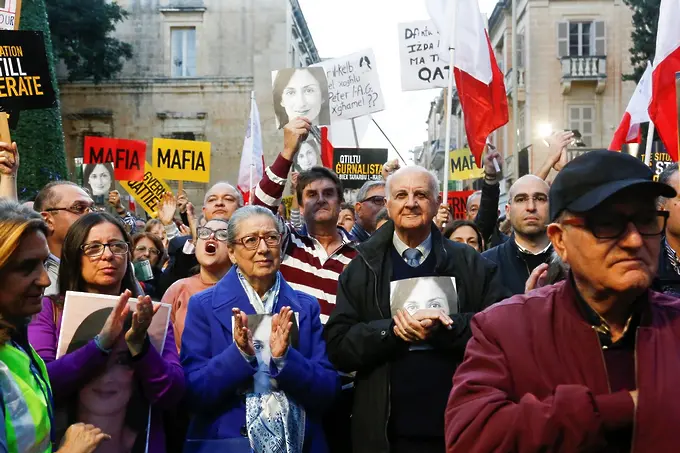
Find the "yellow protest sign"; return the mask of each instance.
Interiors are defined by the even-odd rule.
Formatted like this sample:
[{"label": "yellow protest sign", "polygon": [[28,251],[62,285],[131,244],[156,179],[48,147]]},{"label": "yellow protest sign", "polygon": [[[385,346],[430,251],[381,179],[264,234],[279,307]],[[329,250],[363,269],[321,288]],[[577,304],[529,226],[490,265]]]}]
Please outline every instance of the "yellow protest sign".
[{"label": "yellow protest sign", "polygon": [[450,175],[449,180],[457,181],[464,180],[481,178],[483,175],[483,169],[476,166],[474,158],[468,148],[459,149],[450,151]]},{"label": "yellow protest sign", "polygon": [[155,218],[157,214],[158,205],[164,193],[172,191],[167,184],[158,174],[158,170],[154,168],[146,161],[145,173],[142,181],[120,181],[121,185],[135,200],[151,217]]},{"label": "yellow protest sign", "polygon": [[284,196],[281,201],[286,207],[286,212],[290,215],[291,208],[293,199],[293,195],[288,195],[290,196]]},{"label": "yellow protest sign", "polygon": [[182,181],[189,181],[202,182],[206,183],[210,181],[210,164],[211,144],[207,142],[184,140],[154,138],[153,143],[153,157],[152,164],[156,171],[156,175],[164,179]]}]

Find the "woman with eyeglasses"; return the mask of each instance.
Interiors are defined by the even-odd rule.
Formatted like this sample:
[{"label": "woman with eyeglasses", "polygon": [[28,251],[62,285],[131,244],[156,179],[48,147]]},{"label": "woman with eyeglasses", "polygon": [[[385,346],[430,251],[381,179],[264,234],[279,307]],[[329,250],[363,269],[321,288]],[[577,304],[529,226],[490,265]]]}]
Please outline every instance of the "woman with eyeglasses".
[{"label": "woman with eyeglasses", "polygon": [[[166,452],[166,448],[161,409],[173,408],[182,398],[184,391],[184,380],[174,340],[173,329],[169,326],[162,354],[150,344],[147,330],[155,313],[150,297],[142,295],[131,266],[130,239],[121,222],[107,213],[89,213],[77,220],[69,230],[64,241],[59,272],[60,297],[44,298],[42,310],[29,327],[29,337],[37,352],[46,363],[57,405],[67,405],[78,397],[79,390],[106,370],[110,355],[123,346],[134,375],[133,383],[139,390],[146,407],[152,407],[148,447],[150,453]],[[62,319],[65,291],[79,291],[118,297],[118,303],[109,316],[100,332],[84,346],[55,360]],[[111,433],[111,445],[123,446],[125,442],[120,433]],[[131,316],[128,304],[130,297],[138,297],[136,312]],[[142,442],[134,444],[133,452],[144,451],[145,435]],[[125,323],[130,323],[129,329],[124,329]]]},{"label": "woman with eyeglasses", "polygon": [[[135,271],[135,276],[140,282],[146,294],[150,296],[153,300],[160,300],[164,295],[160,293],[158,283],[162,273],[163,265],[167,259],[166,251],[162,241],[159,237],[152,233],[145,232],[134,235],[132,239],[133,248],[132,251],[132,260]],[[149,267],[151,271],[151,275],[146,275],[144,262],[148,261]]]},{"label": "woman with eyeglasses", "polygon": [[181,346],[181,339],[184,328],[189,298],[195,294],[212,287],[228,272],[231,266],[227,246],[227,231],[228,221],[221,219],[213,219],[205,224],[205,226],[197,228],[197,237],[195,253],[200,269],[196,275],[179,280],[170,286],[163,297],[162,302],[172,305],[171,318],[174,329],[176,343],[179,351]]},{"label": "woman with eyeglasses", "polygon": [[275,216],[267,209],[257,206],[247,206],[236,211],[228,223],[226,240],[229,256],[235,266],[213,287],[190,298],[182,340],[181,356],[187,382],[187,401],[194,418],[189,428],[185,452],[227,451],[234,453],[269,452],[273,453],[296,452],[316,453],[328,451],[320,419],[340,390],[339,378],[327,359],[318,301],[314,297],[292,289],[280,274],[282,230]]},{"label": "woman with eyeglasses", "polygon": [[[0,451],[14,453],[34,452],[45,453],[52,451],[52,434],[54,426],[54,411],[52,390],[45,365],[29,342],[27,332],[28,321],[42,309],[41,300],[44,289],[49,286],[50,280],[43,264],[49,253],[46,237],[48,230],[40,215],[32,209],[11,201],[0,199],[0,286],[3,290],[0,294],[0,401]],[[101,429],[77,423],[68,429],[64,437],[65,441],[56,453],[88,453],[94,451],[101,442],[109,438]]]}]

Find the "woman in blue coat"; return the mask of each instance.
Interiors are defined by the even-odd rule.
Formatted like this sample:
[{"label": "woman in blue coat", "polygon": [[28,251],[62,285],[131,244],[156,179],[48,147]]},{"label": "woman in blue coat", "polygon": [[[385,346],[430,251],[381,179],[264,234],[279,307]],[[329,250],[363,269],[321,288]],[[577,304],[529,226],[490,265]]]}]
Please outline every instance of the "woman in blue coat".
[{"label": "woman in blue coat", "polygon": [[214,240],[226,240],[233,268],[216,286],[193,296],[189,302],[185,328],[182,340],[181,357],[187,383],[187,400],[193,414],[187,437],[186,452],[209,451],[287,453],[322,453],[328,451],[321,425],[322,416],[340,390],[339,377],[328,360],[319,317],[320,311],[316,298],[292,289],[280,275],[282,231],[271,211],[255,206],[248,206],[238,210],[231,218],[227,229],[213,232]]}]

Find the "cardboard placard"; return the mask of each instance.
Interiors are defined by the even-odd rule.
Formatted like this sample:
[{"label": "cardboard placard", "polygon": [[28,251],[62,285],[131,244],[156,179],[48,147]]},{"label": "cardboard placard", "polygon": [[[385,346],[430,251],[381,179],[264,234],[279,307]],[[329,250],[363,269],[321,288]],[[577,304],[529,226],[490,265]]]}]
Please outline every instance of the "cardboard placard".
[{"label": "cardboard placard", "polygon": [[153,157],[152,164],[157,175],[164,179],[182,181],[193,181],[206,183],[210,181],[210,166],[211,144],[208,142],[185,140],[153,138]]},{"label": "cardboard placard", "polygon": [[[55,420],[53,428],[59,442],[67,427],[75,423],[94,423],[102,417],[120,425],[108,426],[108,431],[116,438],[111,441],[123,445],[121,451],[147,451],[150,402],[143,397],[133,364],[129,359],[129,351],[125,342],[123,333],[114,346],[105,367],[97,372],[88,382],[82,383],[70,398],[57,402]],[[106,320],[118,301],[118,297],[76,292],[67,292],[64,304],[64,308],[57,350],[57,358],[73,352],[85,346],[101,331]],[[147,331],[151,345],[162,354],[169,325],[171,306],[167,304],[154,303],[158,308]],[[136,309],[137,301],[132,298],[129,302],[132,314]],[[128,317],[126,324],[132,322]]]},{"label": "cardboard placard", "polygon": [[330,125],[330,117],[328,83],[324,69],[320,67],[309,67],[307,68],[287,68],[272,72],[272,96],[277,125],[280,130],[290,121],[297,117],[304,117],[310,120],[314,126]]},{"label": "cardboard placard", "polygon": [[334,148],[333,170],[338,176],[342,182],[344,189],[359,189],[366,182],[372,180],[382,180],[382,168],[388,157],[388,149],[340,148]]},{"label": "cardboard placard", "polygon": [[144,178],[144,166],[146,159],[146,142],[142,141],[112,138],[96,137],[86,136],[84,141],[83,162],[86,164],[95,164],[112,162],[114,165],[114,172],[115,180],[122,181],[142,181]]},{"label": "cardboard placard", "polygon": [[21,8],[21,0],[0,0],[0,30],[18,30]]},{"label": "cardboard placard", "polygon": [[[470,195],[471,195],[476,191],[472,190],[466,190],[462,191],[448,191],[448,196],[447,203],[452,213],[455,220],[467,218],[467,201]],[[441,192],[439,196],[442,196]]]},{"label": "cardboard placard", "polygon": [[453,150],[449,152],[450,160],[450,169],[449,180],[456,181],[481,178],[484,172],[483,168],[479,168],[476,164],[474,157],[468,148],[463,148],[461,149]]},{"label": "cardboard placard", "polygon": [[42,32],[32,31],[15,31],[1,30],[0,35],[0,105],[4,111],[9,111],[33,109],[44,109],[56,107],[56,98],[54,89],[52,85]]},{"label": "cardboard placard", "polygon": [[402,91],[408,91],[447,87],[449,65],[441,60],[439,56],[440,36],[432,21],[425,20],[399,24],[399,44],[401,67],[401,79]]},{"label": "cardboard placard", "polygon": [[141,207],[154,219],[157,215],[158,206],[163,196],[167,192],[171,192],[170,188],[164,180],[159,176],[157,171],[146,161],[144,177],[142,181],[123,181],[120,183],[124,190],[128,192]]},{"label": "cardboard placard", "polygon": [[351,119],[381,111],[385,109],[384,98],[381,91],[375,56],[372,49],[367,49],[341,58],[324,61],[312,66],[320,66],[324,68],[327,77],[331,114],[331,121]]},{"label": "cardboard placard", "polygon": [[[655,141],[652,145],[651,157],[649,165],[654,173],[654,181],[658,181],[660,175],[665,169],[667,167],[673,164],[674,162],[670,154],[667,153],[661,141]],[[644,162],[645,160],[645,153],[643,153],[638,157]]]}]

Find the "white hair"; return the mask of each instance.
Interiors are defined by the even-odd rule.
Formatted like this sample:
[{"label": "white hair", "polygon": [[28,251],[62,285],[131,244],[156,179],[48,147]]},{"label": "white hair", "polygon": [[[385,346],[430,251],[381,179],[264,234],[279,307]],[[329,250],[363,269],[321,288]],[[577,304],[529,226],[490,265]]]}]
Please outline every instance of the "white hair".
[{"label": "white hair", "polygon": [[219,181],[211,186],[209,190],[206,193],[204,197],[204,205],[206,204],[208,197],[213,189],[218,185],[225,185],[229,187],[234,193],[237,199],[238,203],[240,207],[244,205],[243,197],[240,191],[233,186],[233,185],[226,181]]},{"label": "white hair", "polygon": [[418,165],[412,165],[410,166],[402,167],[389,176],[388,177],[385,183],[386,198],[389,199],[391,198],[391,192],[390,187],[392,179],[396,176],[402,174],[410,172],[415,172],[428,174],[430,178],[429,184],[429,188],[433,195],[436,200],[439,191],[439,187],[440,187],[437,175],[434,172],[430,171],[423,167]]}]

